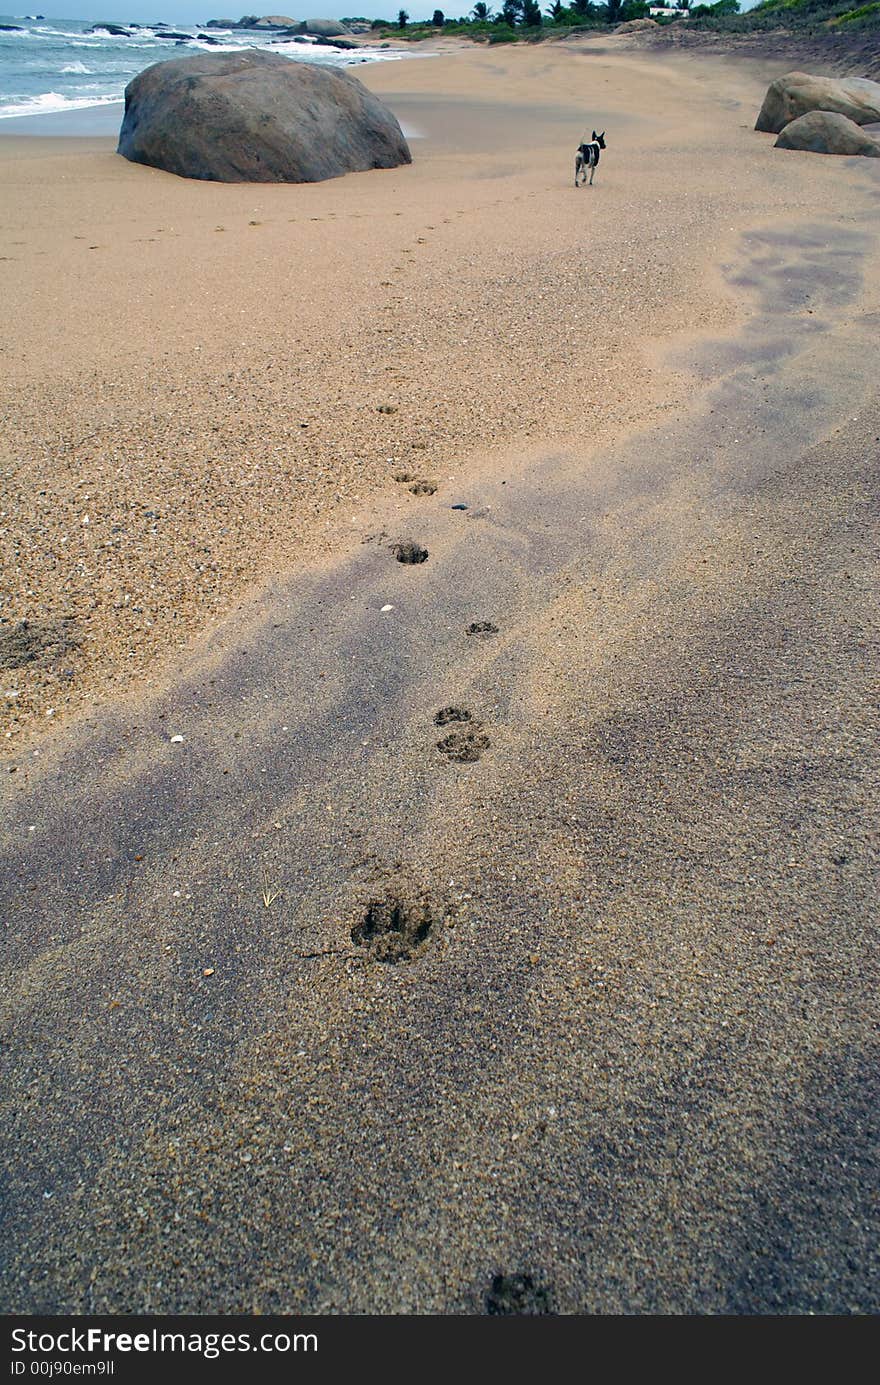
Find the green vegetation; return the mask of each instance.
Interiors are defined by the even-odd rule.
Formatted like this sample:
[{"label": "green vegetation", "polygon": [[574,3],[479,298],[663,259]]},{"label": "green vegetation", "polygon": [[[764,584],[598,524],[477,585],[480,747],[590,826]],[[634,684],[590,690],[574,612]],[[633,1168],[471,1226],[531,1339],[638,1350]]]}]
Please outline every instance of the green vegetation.
[{"label": "green vegetation", "polygon": [[845,26],[847,31],[880,28],[880,3],[872,3],[853,9],[852,0],[764,0],[753,9],[744,14],[735,15],[722,12],[717,5],[706,7],[702,5],[691,11],[693,27],[728,32],[757,32],[782,29],[795,33],[815,34]]},{"label": "green vegetation", "polygon": [[869,20],[871,24],[864,27],[872,27],[880,18],[880,0],[878,2],[865,5],[857,9],[848,11],[829,21],[829,27],[856,25],[861,26],[858,21]]},{"label": "green vegetation", "polygon": [[[401,11],[397,22],[381,19],[372,21],[373,30],[388,31],[387,37],[417,41],[437,34],[438,30],[488,43],[510,43],[606,29],[619,23],[648,16],[650,6],[642,0],[569,0],[501,0],[496,11],[486,0],[478,0],[469,13],[456,19],[436,9],[430,21],[411,22],[405,11]],[[698,3],[693,0],[668,0],[679,10],[687,13],[687,27],[733,34],[777,30],[814,33],[880,29],[880,0],[853,8],[853,0],[765,0],[747,13],[740,13],[740,0],[716,0],[712,3]],[[657,19],[660,26],[680,24],[682,18],[676,15]]]},{"label": "green vegetation", "polygon": [[[541,0],[502,0],[497,12],[484,0],[477,0],[470,13],[459,18],[448,18],[439,10],[435,10],[431,21],[412,22],[403,10],[396,21],[378,19],[370,23],[374,31],[388,31],[388,37],[417,41],[435,35],[439,27],[446,34],[457,34],[492,43],[532,40],[545,36],[562,36],[567,33],[600,29],[628,20],[648,16],[649,6],[644,0],[603,0],[602,4],[589,0],[573,0],[567,5],[561,0],[549,0],[542,12]],[[721,0],[722,5],[737,4],[739,0]]]}]

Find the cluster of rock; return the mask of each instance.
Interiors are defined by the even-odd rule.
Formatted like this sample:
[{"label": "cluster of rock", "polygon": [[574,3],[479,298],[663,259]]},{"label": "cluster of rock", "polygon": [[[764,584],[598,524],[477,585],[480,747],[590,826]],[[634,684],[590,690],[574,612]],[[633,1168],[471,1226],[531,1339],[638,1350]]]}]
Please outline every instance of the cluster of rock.
[{"label": "cluster of rock", "polygon": [[157,63],[138,74],[126,88],[124,117],[117,151],[128,159],[189,178],[225,182],[314,182],[351,172],[394,167],[412,162],[410,151],[395,116],[378,98],[347,72],[311,63],[299,63],[257,49],[208,54]]},{"label": "cluster of rock", "polygon": [[[347,26],[336,20],[310,19],[302,21],[286,16],[263,16],[247,15],[238,20],[226,19],[211,19],[203,26],[207,30],[236,30],[267,31],[278,37],[311,38],[323,44],[336,39],[341,41],[333,46],[355,47],[346,37],[369,26]],[[141,29],[153,27],[131,22],[124,25],[101,21],[84,31],[89,34],[105,33],[113,37],[128,38],[136,36]],[[152,36],[158,39],[172,39],[178,41],[192,41],[193,36],[211,45],[220,42],[214,35],[201,31],[194,35],[160,27]],[[2,24],[0,29],[15,30],[20,26]]]},{"label": "cluster of rock", "polygon": [[756,130],[778,134],[775,147],[828,154],[880,157],[880,141],[862,127],[880,126],[880,83],[862,78],[830,78],[792,71],[769,85],[755,126]]},{"label": "cluster of rock", "polygon": [[354,31],[339,21],[324,19],[313,19],[300,21],[287,16],[272,15],[259,17],[255,15],[245,15],[238,20],[226,19],[211,19],[206,23],[205,28],[231,30],[239,29],[280,31],[292,35],[308,35],[318,37],[344,36]]},{"label": "cluster of rock", "polygon": [[[149,27],[135,23],[131,23],[125,27],[108,22],[97,23],[84,31],[88,34],[107,34],[113,37],[130,38],[138,36],[140,30]],[[152,33],[153,38],[164,40],[173,40],[177,42],[191,42],[194,37],[210,44],[220,43],[215,37],[202,32],[194,34],[166,29],[160,29]]]}]

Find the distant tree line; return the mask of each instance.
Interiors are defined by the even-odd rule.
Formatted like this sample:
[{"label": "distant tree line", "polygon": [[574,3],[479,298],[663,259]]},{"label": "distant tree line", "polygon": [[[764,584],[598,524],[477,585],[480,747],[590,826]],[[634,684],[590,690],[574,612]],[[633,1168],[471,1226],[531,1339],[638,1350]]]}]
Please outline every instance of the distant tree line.
[{"label": "distant tree line", "polygon": [[[560,0],[540,0],[501,0],[495,9],[483,0],[478,0],[468,14],[455,19],[436,8],[430,21],[412,22],[406,10],[399,11],[398,19],[356,20],[371,23],[373,29],[393,31],[408,38],[426,37],[440,29],[494,42],[509,42],[566,29],[596,29],[649,15],[649,5],[643,0],[572,0],[567,4]],[[666,0],[667,7],[680,13],[655,16],[660,25],[677,24],[686,12],[689,27],[735,33],[776,29],[812,33],[856,33],[880,31],[880,0],[764,0],[742,12],[740,0]]]},{"label": "distant tree line", "polygon": [[[483,0],[477,0],[469,14],[456,18],[447,17],[441,9],[435,9],[430,21],[412,22],[407,10],[401,9],[396,20],[378,19],[371,21],[373,30],[395,29],[413,37],[426,36],[432,29],[465,32],[475,35],[485,32],[490,39],[515,38],[518,32],[548,28],[598,28],[648,16],[651,6],[644,0],[573,0],[568,4],[554,0],[542,11],[540,0],[502,0],[497,10]],[[676,0],[670,7],[693,15],[719,17],[739,14],[741,0],[718,0],[713,4],[692,5],[692,0]],[[671,18],[665,22],[676,22]]]}]

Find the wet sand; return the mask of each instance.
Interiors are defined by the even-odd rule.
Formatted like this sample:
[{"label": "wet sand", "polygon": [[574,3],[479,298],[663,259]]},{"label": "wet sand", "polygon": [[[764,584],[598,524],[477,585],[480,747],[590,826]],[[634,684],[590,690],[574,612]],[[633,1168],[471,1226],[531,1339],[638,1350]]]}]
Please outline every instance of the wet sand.
[{"label": "wet sand", "polygon": [[[783,156],[750,130],[761,70],[724,71],[725,98],[684,59],[558,49],[404,63],[364,74],[424,136],[412,169],[305,189],[189,189],[84,145],[76,155],[115,214],[103,296],[81,276],[51,277],[76,366],[50,360],[48,288],[8,373],[22,497],[52,487],[52,505],[18,507],[43,544],[63,511],[71,550],[47,573],[21,562],[47,622],[60,572],[80,632],[67,725],[36,735],[43,683],[11,727],[3,834],[7,958],[5,1129],[12,1133],[3,1305],[33,1311],[482,1312],[495,1275],[521,1276],[517,1307],[563,1312],[768,1313],[877,1311],[876,942],[872,930],[876,741],[875,475],[880,431],[871,354],[878,320],[877,177],[866,161]],[[81,252],[50,225],[64,160],[48,146],[39,156],[13,151],[2,173],[47,214],[24,253],[72,266]],[[598,124],[614,132],[595,188],[575,194],[564,164],[589,72]],[[156,222],[133,289],[130,258],[143,176]],[[429,550],[423,564],[396,561],[399,538]],[[414,496],[399,475],[432,479],[437,491]],[[144,594],[114,605],[116,576]],[[87,480],[91,522],[73,531]]]}]

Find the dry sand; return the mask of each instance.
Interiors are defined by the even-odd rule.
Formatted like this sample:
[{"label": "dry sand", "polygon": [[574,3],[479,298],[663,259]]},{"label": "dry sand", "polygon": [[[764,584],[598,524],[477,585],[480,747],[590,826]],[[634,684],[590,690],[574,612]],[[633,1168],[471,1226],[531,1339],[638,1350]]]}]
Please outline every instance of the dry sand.
[{"label": "dry sand", "polygon": [[[751,129],[770,66],[641,54],[614,42],[458,52],[359,73],[416,130],[413,167],[305,188],[216,188],[125,165],[102,143],[3,141],[11,341],[4,344],[6,535],[13,584],[8,616],[45,627],[66,616],[80,643],[4,674],[10,688],[4,848],[9,1078],[2,1123],[13,1133],[4,1306],[35,1311],[484,1312],[495,1275],[515,1308],[567,1312],[876,1312],[876,943],[871,933],[877,627],[871,595],[878,434],[873,355],[878,317],[877,171],[870,162],[783,154]],[[594,123],[609,139],[594,188],[572,188],[572,148]],[[397,564],[389,543],[404,536],[430,550],[425,564]],[[435,494],[412,495],[399,473],[436,481]],[[403,930],[389,940],[376,935],[398,902]]]}]

